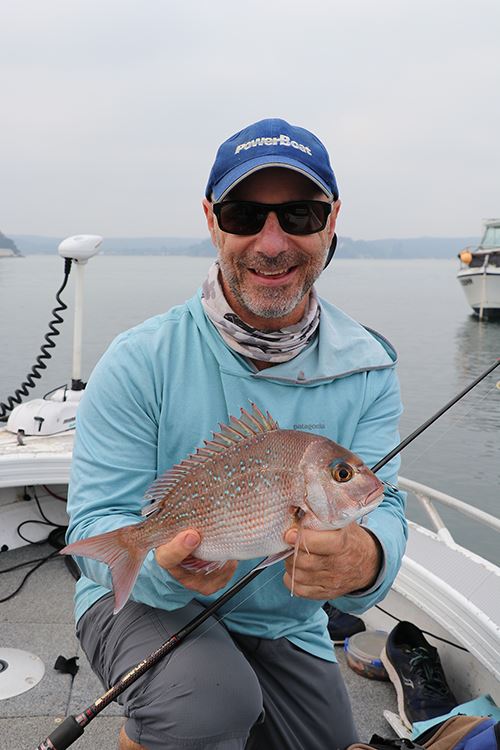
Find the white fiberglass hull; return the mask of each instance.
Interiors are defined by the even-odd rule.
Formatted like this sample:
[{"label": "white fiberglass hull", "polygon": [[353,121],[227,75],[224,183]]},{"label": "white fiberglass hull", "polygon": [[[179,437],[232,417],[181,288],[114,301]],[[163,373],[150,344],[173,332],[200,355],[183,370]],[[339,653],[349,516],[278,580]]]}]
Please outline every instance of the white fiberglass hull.
[{"label": "white fiberglass hull", "polygon": [[457,275],[458,280],[461,285],[468,303],[472,308],[476,314],[491,318],[496,317],[500,317],[500,268],[489,266],[485,269],[481,267],[477,268],[465,268],[460,270]]}]

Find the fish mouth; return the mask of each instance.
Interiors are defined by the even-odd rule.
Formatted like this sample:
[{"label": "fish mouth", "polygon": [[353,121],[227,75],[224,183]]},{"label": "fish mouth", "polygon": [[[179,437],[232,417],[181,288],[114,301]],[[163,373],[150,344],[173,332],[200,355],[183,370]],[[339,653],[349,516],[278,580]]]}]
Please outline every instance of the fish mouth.
[{"label": "fish mouth", "polygon": [[375,489],[371,492],[369,494],[366,499],[365,503],[365,508],[369,505],[373,505],[373,506],[377,505],[373,502],[380,497],[382,497],[384,493],[384,489],[383,486],[382,486]]}]

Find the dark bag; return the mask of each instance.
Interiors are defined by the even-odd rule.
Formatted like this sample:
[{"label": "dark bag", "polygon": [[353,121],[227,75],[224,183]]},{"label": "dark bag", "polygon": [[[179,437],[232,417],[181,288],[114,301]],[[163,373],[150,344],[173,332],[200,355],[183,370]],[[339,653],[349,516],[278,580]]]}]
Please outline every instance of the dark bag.
[{"label": "dark bag", "polygon": [[350,745],[348,750],[500,750],[500,723],[491,718],[475,716],[457,715],[431,727],[413,741],[405,738],[384,738],[374,734],[368,744],[360,743]]}]

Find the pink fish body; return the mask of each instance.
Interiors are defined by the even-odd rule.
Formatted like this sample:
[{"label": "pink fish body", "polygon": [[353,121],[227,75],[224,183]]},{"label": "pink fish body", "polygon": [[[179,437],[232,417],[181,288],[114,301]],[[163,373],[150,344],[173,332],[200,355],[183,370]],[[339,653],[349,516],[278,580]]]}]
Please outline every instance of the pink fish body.
[{"label": "pink fish body", "polygon": [[275,421],[252,404],[251,414],[242,408],[240,419],[233,417],[201,448],[156,480],[146,492],[145,498],[153,503],[144,508],[142,522],[73,543],[64,548],[61,553],[86,556],[108,563],[112,572],[116,612],[126,602],[144,559],[149,550],[169,541],[184,528],[196,528],[203,539],[193,555],[201,561],[191,566],[209,571],[232,559],[239,560],[266,557],[265,565],[289,555],[290,550],[284,542],[284,534],[292,526],[321,530],[340,528],[376,507],[383,496],[383,485],[356,455],[327,438],[306,432],[279,429]]}]

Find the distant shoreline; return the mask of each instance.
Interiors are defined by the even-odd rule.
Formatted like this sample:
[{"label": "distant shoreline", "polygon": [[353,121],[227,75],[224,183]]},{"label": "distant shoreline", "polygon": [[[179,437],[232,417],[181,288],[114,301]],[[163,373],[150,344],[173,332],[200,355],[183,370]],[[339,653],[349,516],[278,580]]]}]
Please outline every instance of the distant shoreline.
[{"label": "distant shoreline", "polygon": [[[480,237],[444,237],[393,238],[374,240],[356,240],[346,237],[339,237],[336,253],[336,258],[372,258],[403,259],[432,258],[437,259],[454,258],[465,247],[477,245]],[[215,257],[215,250],[210,239],[163,237],[145,237],[141,238],[104,238],[101,252],[105,255],[138,256],[168,256]],[[25,256],[56,253],[59,244],[63,238],[47,237],[35,235],[11,235],[20,253]]]},{"label": "distant shoreline", "polygon": [[[457,254],[437,255],[426,255],[418,254],[401,256],[395,255],[391,256],[374,254],[368,255],[360,255],[344,254],[340,252],[335,255],[335,261],[352,260],[357,260],[361,261],[366,260],[393,261],[420,260],[424,261],[449,260],[453,261],[457,259]],[[139,253],[131,252],[100,252],[99,257],[134,258],[157,258],[161,257],[176,258],[189,258],[200,259],[213,257],[214,261],[217,256],[200,255],[194,256],[183,253],[177,253],[143,252]],[[10,256],[0,256],[0,260],[13,258],[24,259],[29,258],[57,256],[57,252],[50,252],[36,252],[21,254],[17,254]]]}]

